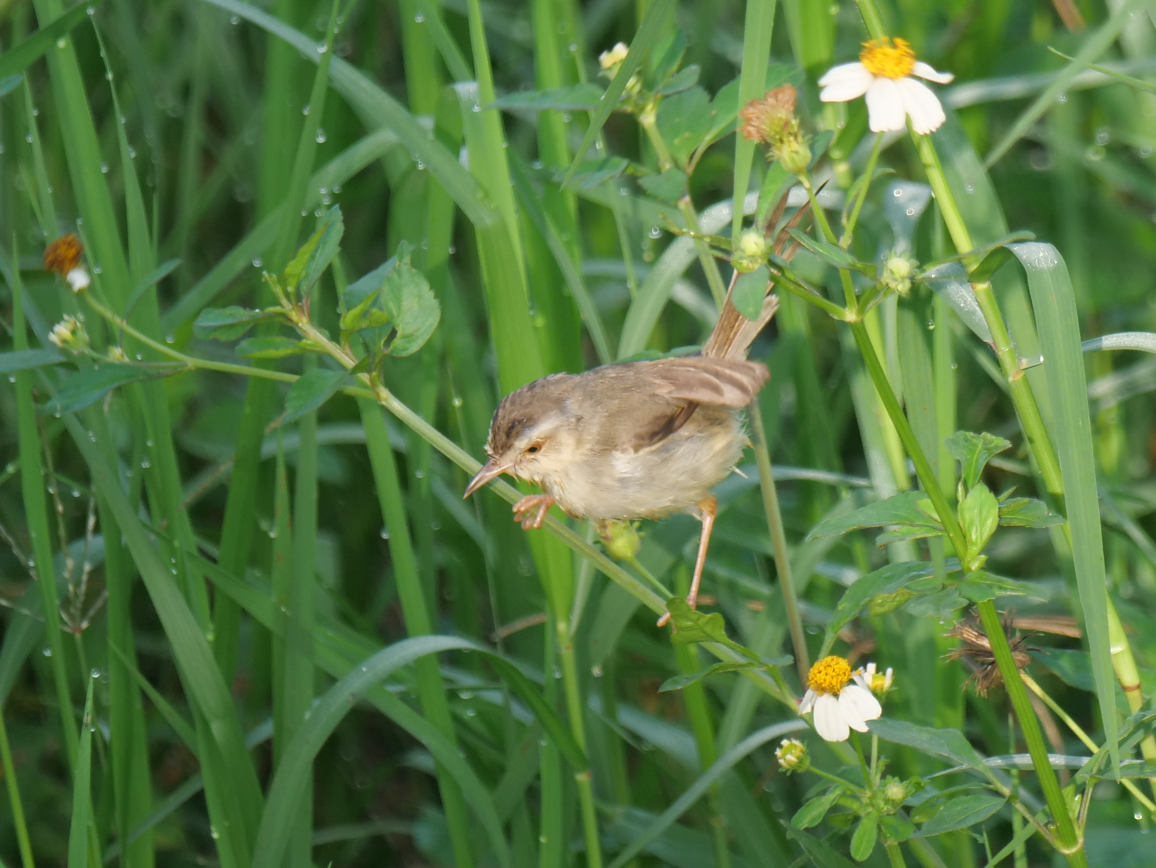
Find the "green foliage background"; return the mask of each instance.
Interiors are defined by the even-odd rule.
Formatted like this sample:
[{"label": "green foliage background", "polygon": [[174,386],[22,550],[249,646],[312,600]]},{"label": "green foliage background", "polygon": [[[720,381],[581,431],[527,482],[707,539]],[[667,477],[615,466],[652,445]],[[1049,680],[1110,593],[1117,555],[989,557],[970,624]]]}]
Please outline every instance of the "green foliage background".
[{"label": "green foliage background", "polygon": [[[752,353],[774,372],[758,403],[779,500],[761,490],[755,452],[724,485],[705,588],[731,639],[765,659],[823,649],[896,670],[879,743],[891,774],[928,785],[902,809],[924,833],[896,848],[868,847],[847,804],[804,832],[789,822],[821,779],[781,773],[772,751],[786,735],[806,739],[816,768],[854,778],[856,754],[828,747],[775,695],[805,690],[792,663],[661,686],[718,662],[699,645],[674,644],[653,622],[663,603],[640,571],[685,594],[699,529],[688,515],[646,524],[638,564],[619,566],[597,553],[585,526],[522,533],[493,492],[460,499],[499,397],[537,376],[702,343],[730,271],[679,235],[693,216],[707,235],[731,236],[733,189],[760,191],[769,166],[728,128],[698,158],[681,208],[660,155],[632,117],[611,111],[629,76],[599,79],[598,54],[623,40],[645,73],[679,30],[705,95],[672,95],[658,126],[670,140],[702,127],[711,96],[758,97],[766,84],[794,81],[837,222],[843,189],[866,165],[873,145],[863,104],[822,105],[815,82],[830,65],[853,60],[868,35],[855,2],[697,0],[349,3],[115,0],[65,9],[60,0],[0,0],[0,595],[2,599],[0,860],[6,865],[622,865],[723,866],[889,864],[983,866],[995,855],[1019,866],[1060,859],[1010,805],[982,790],[982,753],[1031,815],[1045,806],[1001,688],[977,698],[950,651],[951,608],[865,612],[823,640],[847,586],[890,562],[942,559],[942,545],[809,534],[819,522],[919,485],[846,327],[792,296]],[[865,326],[946,493],[955,492],[956,469],[943,442],[957,428],[1011,440],[983,474],[991,490],[1041,498],[1104,540],[1105,583],[1070,565],[1059,529],[1002,528],[987,549],[989,571],[1028,583],[1032,595],[997,599],[1033,634],[1030,673],[1098,746],[1119,737],[1125,763],[1153,723],[1111,680],[1106,605],[1113,604],[1139,668],[1141,706],[1153,695],[1156,420],[1151,333],[1084,356],[1096,477],[1074,488],[1067,469],[1087,445],[1062,424],[1073,394],[1083,399],[1079,354],[1042,352],[1065,327],[1083,337],[1156,331],[1151,262],[1156,249],[1156,32],[1150,3],[1091,0],[881,3],[884,27],[957,81],[941,89],[949,121],[932,139],[977,248],[1024,229],[1064,257],[1043,270],[1043,288],[1073,302],[1080,322],[1061,322],[1011,261],[992,280],[1069,483],[1064,503],[1033,462],[995,356],[926,284],[877,308]],[[313,324],[338,335],[346,290],[408,245],[441,308],[437,329],[417,353],[383,360],[377,392],[338,379],[326,355],[247,359],[192,328],[203,309],[274,304],[261,273],[278,274],[338,204],[344,232],[310,276]],[[924,263],[955,254],[952,239],[926,183],[919,146],[901,134],[886,138],[853,247],[863,262],[904,244]],[[1122,868],[1156,863],[1148,808],[1116,781],[1102,780],[1086,813],[1087,861]],[[78,231],[103,304],[130,327],[112,326],[40,264],[46,243]],[[65,313],[83,314],[96,353],[123,345],[128,368],[56,355],[47,334]],[[1052,711],[1043,718],[1063,786],[1091,753]],[[519,92],[609,82],[609,99],[538,112]],[[810,284],[840,292],[837,269],[804,249],[794,267]],[[785,550],[794,592],[782,595]],[[903,725],[939,729],[935,742]],[[1129,82],[1086,68],[1105,63]]]}]

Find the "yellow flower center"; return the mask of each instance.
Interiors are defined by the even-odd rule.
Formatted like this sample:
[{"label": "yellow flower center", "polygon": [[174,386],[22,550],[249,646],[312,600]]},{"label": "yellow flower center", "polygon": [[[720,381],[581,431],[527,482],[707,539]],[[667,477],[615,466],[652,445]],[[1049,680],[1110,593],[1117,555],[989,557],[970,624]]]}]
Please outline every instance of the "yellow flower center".
[{"label": "yellow flower center", "polygon": [[851,681],[852,671],[849,663],[846,659],[836,656],[828,656],[818,661],[812,666],[808,675],[808,687],[819,693],[837,695]]},{"label": "yellow flower center", "polygon": [[859,62],[874,76],[900,79],[909,75],[914,67],[916,56],[909,43],[901,38],[889,39],[885,38],[864,43]]}]

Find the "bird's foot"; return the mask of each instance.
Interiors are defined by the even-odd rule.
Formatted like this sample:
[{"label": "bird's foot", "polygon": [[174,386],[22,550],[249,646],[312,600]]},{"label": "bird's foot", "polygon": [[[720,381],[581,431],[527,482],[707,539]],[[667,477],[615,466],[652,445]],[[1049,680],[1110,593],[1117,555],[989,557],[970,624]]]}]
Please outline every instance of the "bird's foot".
[{"label": "bird's foot", "polygon": [[514,519],[519,522],[524,530],[540,529],[543,523],[548,510],[556,502],[552,496],[544,494],[525,496],[513,506]]}]

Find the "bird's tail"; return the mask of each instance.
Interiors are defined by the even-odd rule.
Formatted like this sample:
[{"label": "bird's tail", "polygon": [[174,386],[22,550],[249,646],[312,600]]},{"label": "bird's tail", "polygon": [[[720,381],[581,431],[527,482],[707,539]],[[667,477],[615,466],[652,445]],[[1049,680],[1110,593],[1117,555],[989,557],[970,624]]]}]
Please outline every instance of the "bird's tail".
[{"label": "bird's tail", "polygon": [[[778,297],[773,292],[774,280],[768,281],[765,297],[759,316],[754,320],[750,320],[736,309],[731,300],[739,274],[735,270],[719,319],[702,349],[702,356],[732,359],[745,359],[751,345],[757,336],[772,318],[778,307]],[[800,245],[789,233],[803,218],[809,209],[807,202],[776,232],[773,247],[774,254],[790,262]],[[781,198],[767,220],[764,232],[768,237],[775,232],[786,210],[789,190]]]}]

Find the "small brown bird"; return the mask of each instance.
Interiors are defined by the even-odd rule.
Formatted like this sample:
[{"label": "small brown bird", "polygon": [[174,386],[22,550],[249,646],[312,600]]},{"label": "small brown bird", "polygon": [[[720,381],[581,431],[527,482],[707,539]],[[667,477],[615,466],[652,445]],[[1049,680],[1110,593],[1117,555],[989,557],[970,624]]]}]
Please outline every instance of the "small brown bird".
[{"label": "small brown bird", "polygon": [[[550,506],[556,504],[572,517],[592,520],[600,527],[611,521],[662,517],[681,510],[697,516],[703,524],[688,602],[694,608],[718,503],[709,490],[733,471],[747,442],[740,411],[749,405],[770,375],[764,365],[744,359],[749,346],[777,310],[777,296],[766,295],[759,318],[748,320],[731,303],[735,279],[718,320],[700,355],[602,365],[580,375],[556,374],[531,382],[503,398],[492,419],[486,450],[489,459],[464,491],[466,498],[503,472],[539,485],[545,493],[522,498],[512,509],[524,529],[539,529]],[[785,207],[785,197],[768,224],[775,227]],[[776,242],[778,254],[789,238],[784,229]],[[803,213],[802,208],[788,226],[794,226]],[[667,612],[658,625],[670,620]]]}]

